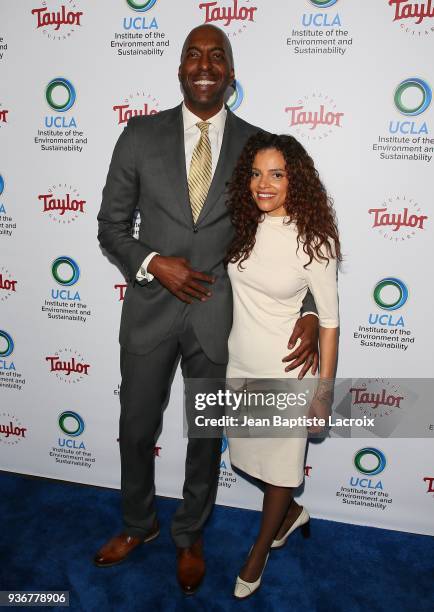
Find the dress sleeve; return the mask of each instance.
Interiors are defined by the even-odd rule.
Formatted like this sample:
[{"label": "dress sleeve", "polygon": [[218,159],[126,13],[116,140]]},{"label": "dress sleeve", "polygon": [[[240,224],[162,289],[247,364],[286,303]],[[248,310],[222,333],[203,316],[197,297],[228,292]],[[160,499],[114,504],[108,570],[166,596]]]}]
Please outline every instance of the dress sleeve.
[{"label": "dress sleeve", "polygon": [[[307,284],[314,298],[318,312],[320,326],[327,328],[335,328],[339,326],[338,300],[337,283],[337,260],[333,258],[329,258],[329,262],[322,260],[313,259],[311,263],[303,270]],[[309,260],[306,254],[306,260],[303,264]]]}]

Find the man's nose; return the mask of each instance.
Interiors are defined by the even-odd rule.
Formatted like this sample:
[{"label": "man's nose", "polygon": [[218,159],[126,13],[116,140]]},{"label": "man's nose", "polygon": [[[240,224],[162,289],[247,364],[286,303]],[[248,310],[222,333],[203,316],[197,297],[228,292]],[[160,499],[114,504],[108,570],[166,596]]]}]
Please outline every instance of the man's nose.
[{"label": "man's nose", "polygon": [[208,70],[210,63],[209,59],[208,54],[205,53],[201,55],[200,62],[200,68],[205,71],[206,70]]}]

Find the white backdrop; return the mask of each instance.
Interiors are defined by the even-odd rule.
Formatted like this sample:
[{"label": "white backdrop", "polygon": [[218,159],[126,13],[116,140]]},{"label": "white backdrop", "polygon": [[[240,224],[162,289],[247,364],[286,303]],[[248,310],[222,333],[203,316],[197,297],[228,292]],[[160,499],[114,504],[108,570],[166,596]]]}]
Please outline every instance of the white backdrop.
[{"label": "white backdrop", "polygon": [[[431,215],[434,146],[432,88],[433,82],[434,19],[426,2],[403,0],[218,0],[213,2],[160,0],[115,0],[92,2],[81,0],[26,0],[1,4],[0,34],[0,465],[1,469],[111,487],[119,487],[119,464],[117,440],[119,367],[117,338],[124,281],[117,268],[103,257],[96,241],[96,217],[113,146],[129,115],[171,108],[181,100],[177,71],[182,43],[188,31],[208,19],[226,31],[232,40],[239,86],[229,102],[238,115],[271,131],[295,134],[309,150],[336,205],[345,256],[340,282],[341,329],[339,375],[349,377],[371,377],[378,388],[388,388],[388,377],[432,377],[432,283],[426,278],[433,253],[433,233]],[[421,439],[330,439],[309,445],[305,486],[300,497],[313,516],[434,535],[434,416],[427,417]],[[157,489],[161,495],[180,496],[186,442],[182,437],[182,382],[177,375],[156,451]],[[232,472],[227,449],[223,451],[218,503],[258,509],[262,498],[257,489]],[[386,423],[397,415],[377,409],[377,414]],[[403,298],[401,307],[392,306],[398,291]],[[378,455],[383,469],[373,475]],[[411,411],[411,400],[406,396],[405,409]]]}]

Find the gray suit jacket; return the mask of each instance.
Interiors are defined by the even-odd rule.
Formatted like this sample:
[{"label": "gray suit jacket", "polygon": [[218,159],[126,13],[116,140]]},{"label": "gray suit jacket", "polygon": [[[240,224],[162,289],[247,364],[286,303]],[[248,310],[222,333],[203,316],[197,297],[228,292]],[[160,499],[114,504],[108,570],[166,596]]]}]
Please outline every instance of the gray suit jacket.
[{"label": "gray suit jacket", "polygon": [[[129,282],[123,305],[120,332],[120,344],[130,352],[145,355],[168,336],[175,319],[182,309],[189,308],[191,321],[200,344],[209,358],[219,364],[227,361],[227,341],[232,323],[232,295],[229,279],[222,262],[233,234],[233,230],[226,206],[225,188],[247,138],[260,130],[228,111],[219,159],[206,201],[195,226],[193,222],[189,200],[185,161],[182,112],[180,105],[155,115],[135,117],[128,122],[115,147],[103,193],[102,205],[98,216],[99,228],[98,238],[103,248],[119,262]],[[145,257],[154,250],[165,256],[178,256],[187,258],[195,269],[216,276],[210,300],[187,305],[174,296],[155,279],[149,283],[138,283],[135,277]],[[141,222],[138,241],[131,236],[132,217],[136,208],[140,210]]]}]

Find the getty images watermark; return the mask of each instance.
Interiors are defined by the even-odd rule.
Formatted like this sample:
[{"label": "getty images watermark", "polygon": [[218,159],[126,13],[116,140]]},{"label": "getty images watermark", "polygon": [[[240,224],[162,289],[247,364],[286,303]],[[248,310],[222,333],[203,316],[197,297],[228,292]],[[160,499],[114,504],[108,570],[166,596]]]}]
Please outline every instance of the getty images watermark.
[{"label": "getty images watermark", "polygon": [[326,381],[311,378],[300,381],[293,379],[189,379],[185,380],[184,431],[191,437],[219,437],[223,432],[230,437],[326,437],[390,437],[407,438],[434,437],[434,411],[432,404],[434,379],[349,378]]}]

